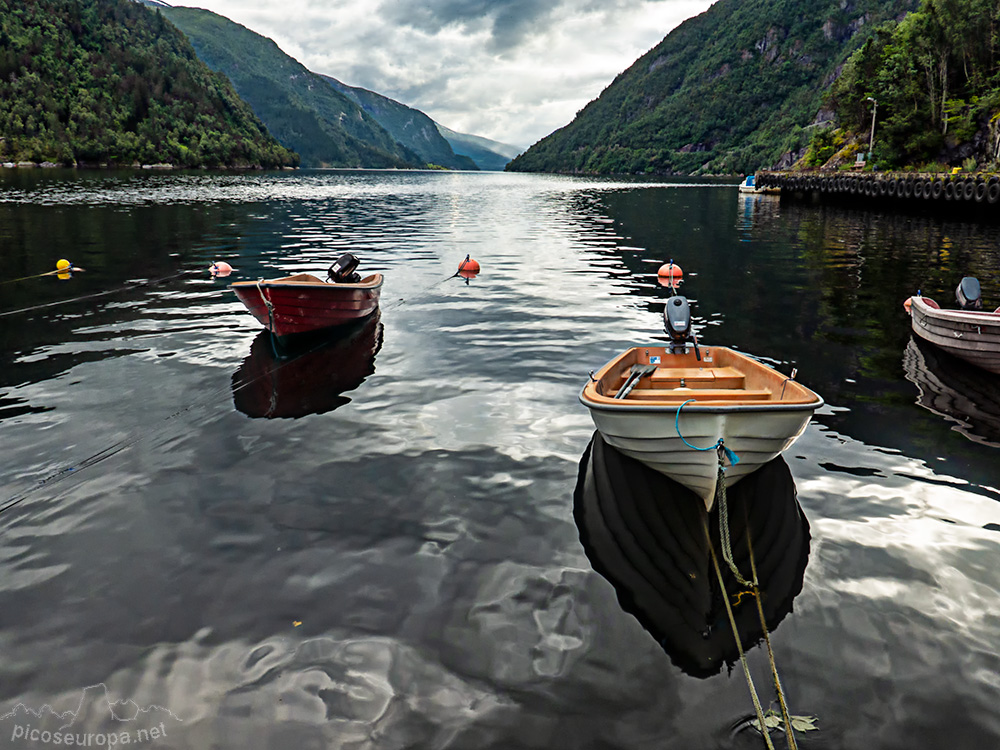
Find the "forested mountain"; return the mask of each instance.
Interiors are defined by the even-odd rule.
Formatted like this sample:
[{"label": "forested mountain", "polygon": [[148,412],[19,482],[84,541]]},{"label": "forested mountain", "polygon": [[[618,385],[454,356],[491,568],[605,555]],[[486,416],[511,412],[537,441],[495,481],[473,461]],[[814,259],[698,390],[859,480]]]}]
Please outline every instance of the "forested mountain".
[{"label": "forested mountain", "polygon": [[362,88],[349,86],[330,76],[320,75],[335,89],[351,99],[370,115],[398,142],[416,153],[428,164],[463,170],[478,170],[476,163],[468,157],[457,155],[450,144],[439,132],[433,120],[424,113],[379,94]]},{"label": "forested mountain", "polygon": [[0,161],[122,165],[163,163],[191,167],[236,166],[279,167],[297,164],[297,157],[278,144],[235,92],[226,77],[214,73],[198,59],[186,37],[154,11],[126,0],[87,2],[80,0],[0,0]]},{"label": "forested mountain", "polygon": [[918,10],[899,22],[890,22],[878,28],[851,58],[828,95],[840,128],[815,134],[805,166],[820,166],[839,153],[867,149],[871,135],[873,104],[877,102],[873,161],[885,168],[912,166],[929,171],[962,165],[969,169],[1000,169],[1000,7],[995,0],[923,0]]},{"label": "forested mountain", "polygon": [[863,43],[873,28],[891,19],[901,19],[916,7],[917,0],[719,0],[704,13],[686,21],[618,77],[568,125],[545,138],[508,165],[509,170],[599,173],[744,173],[779,163],[782,154],[798,151],[807,143],[823,104],[823,96],[847,58]]},{"label": "forested mountain", "polygon": [[464,155],[474,160],[480,170],[503,170],[509,161],[524,150],[521,148],[475,135],[459,133],[444,126],[439,123],[435,123],[442,136],[446,138],[456,154]]},{"label": "forested mountain", "polygon": [[359,105],[329,84],[326,79],[310,71],[280,50],[273,41],[210,11],[193,8],[171,7],[159,10],[187,35],[201,59],[211,68],[228,76],[239,94],[249,104],[279,142],[299,152],[303,166],[386,168],[424,167],[426,163],[415,151],[400,144]]}]

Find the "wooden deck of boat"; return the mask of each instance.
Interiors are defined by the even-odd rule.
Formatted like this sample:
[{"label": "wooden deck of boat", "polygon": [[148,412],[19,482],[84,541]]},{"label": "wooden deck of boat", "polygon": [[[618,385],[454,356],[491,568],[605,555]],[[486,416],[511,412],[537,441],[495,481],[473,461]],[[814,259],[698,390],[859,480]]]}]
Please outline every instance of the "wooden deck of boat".
[{"label": "wooden deck of boat", "polygon": [[[761,388],[753,389],[746,388],[746,376],[734,367],[695,368],[661,367],[640,381],[627,396],[626,400],[680,402],[695,398],[699,401],[770,401],[773,395],[770,390]],[[615,397],[628,378],[627,370],[620,376],[616,388],[608,396]]]}]

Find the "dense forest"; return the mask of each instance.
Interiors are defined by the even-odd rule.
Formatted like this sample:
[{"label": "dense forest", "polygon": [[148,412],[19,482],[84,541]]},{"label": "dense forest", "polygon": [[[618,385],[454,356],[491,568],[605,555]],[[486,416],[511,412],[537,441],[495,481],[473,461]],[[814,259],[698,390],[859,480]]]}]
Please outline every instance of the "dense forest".
[{"label": "dense forest", "polygon": [[889,21],[901,20],[918,6],[916,0],[720,0],[702,14],[686,21],[611,83],[598,98],[581,110],[570,124],[548,136],[508,165],[509,170],[596,173],[743,173],[781,163],[783,155],[801,152],[823,120],[824,93],[837,77],[846,59],[865,42],[873,29]]},{"label": "dense forest", "polygon": [[885,169],[911,166],[924,171],[938,171],[951,166],[996,170],[1000,165],[1000,5],[994,0],[923,0],[918,10],[900,21],[882,24],[852,56],[829,92],[828,103],[836,114],[838,128],[816,132],[803,166],[817,167],[861,149],[867,150],[874,125],[875,135],[872,162]]},{"label": "dense forest", "polygon": [[417,152],[399,143],[355,101],[339,91],[327,81],[281,51],[274,42],[226,18],[206,10],[171,6],[160,11],[187,35],[200,58],[212,69],[229,77],[239,95],[249,104],[279,142],[297,151],[304,166],[321,167],[401,168],[424,167],[426,162]]},{"label": "dense forest", "polygon": [[213,72],[198,59],[189,41],[157,12],[129,0],[0,0],[0,162],[51,162],[67,165],[122,165],[166,163],[186,167],[276,167],[297,165],[298,156],[279,145],[223,76]]}]

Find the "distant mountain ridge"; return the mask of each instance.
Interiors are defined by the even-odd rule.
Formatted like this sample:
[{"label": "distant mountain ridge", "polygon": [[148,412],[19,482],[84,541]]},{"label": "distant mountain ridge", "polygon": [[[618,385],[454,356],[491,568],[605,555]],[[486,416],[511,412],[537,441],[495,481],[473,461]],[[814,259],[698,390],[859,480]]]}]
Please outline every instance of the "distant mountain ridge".
[{"label": "distant mountain ridge", "polygon": [[918,0],[719,0],[705,12],[684,22],[619,76],[569,124],[547,136],[509,164],[508,170],[602,174],[619,173],[744,173],[781,162],[782,155],[802,152],[821,110],[824,95],[847,58],[879,23],[904,16],[916,7]]},{"label": "distant mountain ridge", "polygon": [[163,7],[158,10],[188,37],[198,55],[209,67],[226,75],[238,92],[281,144],[298,152],[305,167],[404,168],[422,167],[426,164],[417,153],[398,142],[358,104],[279,49],[273,41],[224,17],[202,9],[179,7]]},{"label": "distant mountain ridge", "polygon": [[444,126],[439,123],[435,123],[442,136],[447,139],[455,153],[466,156],[474,160],[481,170],[503,170],[508,162],[524,150],[523,148],[499,142],[479,136],[459,133]]},{"label": "distant mountain ridge", "polygon": [[320,75],[334,88],[358,104],[365,112],[371,116],[398,142],[415,152],[428,164],[463,170],[479,170],[476,162],[466,156],[459,156],[438,130],[433,120],[424,113],[379,94],[362,88],[349,86],[330,76]]}]

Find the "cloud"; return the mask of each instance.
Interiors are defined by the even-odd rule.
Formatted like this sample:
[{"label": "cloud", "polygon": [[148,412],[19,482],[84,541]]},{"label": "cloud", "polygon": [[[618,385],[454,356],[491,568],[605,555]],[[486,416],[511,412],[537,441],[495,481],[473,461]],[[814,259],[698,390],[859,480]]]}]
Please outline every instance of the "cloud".
[{"label": "cloud", "polygon": [[619,74],[684,20],[705,10],[712,0],[295,0],[204,0],[198,4],[273,39],[282,50],[316,72],[330,75],[345,83],[369,89],[418,109],[450,128],[525,147],[566,124]]}]

